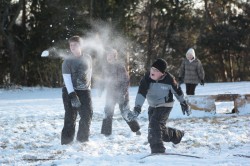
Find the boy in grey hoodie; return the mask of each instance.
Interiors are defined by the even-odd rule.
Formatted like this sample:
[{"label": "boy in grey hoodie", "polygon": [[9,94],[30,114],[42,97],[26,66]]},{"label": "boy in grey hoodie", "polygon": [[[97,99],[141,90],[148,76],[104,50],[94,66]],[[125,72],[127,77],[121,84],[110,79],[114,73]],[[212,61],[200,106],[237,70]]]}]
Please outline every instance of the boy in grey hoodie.
[{"label": "boy in grey hoodie", "polygon": [[[129,76],[124,64],[118,61],[118,53],[116,49],[111,48],[107,48],[105,52],[107,63],[104,69],[103,70],[102,81],[98,84],[102,85],[101,89],[105,88],[106,90],[106,101],[104,111],[105,116],[102,123],[101,133],[107,136],[111,135],[112,133],[112,127],[113,117],[115,109],[115,105],[118,104],[120,109],[122,117],[126,116],[127,111],[130,111],[129,104],[129,90],[128,92],[129,84]],[[126,121],[126,119],[124,118],[130,129],[138,135],[140,135],[140,128],[139,124],[136,120],[130,121]]]}]

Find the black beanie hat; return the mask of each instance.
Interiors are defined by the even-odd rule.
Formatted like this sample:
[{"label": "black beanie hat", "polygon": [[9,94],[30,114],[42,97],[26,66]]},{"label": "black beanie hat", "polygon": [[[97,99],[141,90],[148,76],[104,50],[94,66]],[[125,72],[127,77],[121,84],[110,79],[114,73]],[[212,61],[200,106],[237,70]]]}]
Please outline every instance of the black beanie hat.
[{"label": "black beanie hat", "polygon": [[160,58],[156,60],[152,65],[152,67],[153,67],[159,70],[160,72],[165,73],[167,66],[167,62],[163,59]]}]

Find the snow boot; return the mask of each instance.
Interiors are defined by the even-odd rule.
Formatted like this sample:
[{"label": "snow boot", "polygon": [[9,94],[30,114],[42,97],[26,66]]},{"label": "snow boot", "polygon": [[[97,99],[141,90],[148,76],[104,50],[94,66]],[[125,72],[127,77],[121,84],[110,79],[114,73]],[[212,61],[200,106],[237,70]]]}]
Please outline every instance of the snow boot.
[{"label": "snow boot", "polygon": [[141,133],[139,129],[136,133],[136,135],[141,135]]},{"label": "snow boot", "polygon": [[178,130],[174,130],[174,134],[170,141],[174,143],[175,144],[177,144],[181,142],[181,140],[185,133],[183,132],[185,131]]},{"label": "snow boot", "polygon": [[165,153],[165,148],[163,144],[164,143],[159,143],[155,144],[150,144],[151,152],[152,153]]},{"label": "snow boot", "polygon": [[103,119],[101,131],[101,134],[105,134],[103,135],[108,136],[112,134],[112,118],[105,118],[107,119]]},{"label": "snow boot", "polygon": [[62,131],[61,138],[61,145],[66,145],[71,143],[72,141],[73,143],[74,136],[74,132],[76,131],[72,130],[68,130],[64,128]]},{"label": "snow boot", "polygon": [[139,123],[135,120],[130,122],[126,121],[130,128],[133,132],[138,132],[140,129]]}]

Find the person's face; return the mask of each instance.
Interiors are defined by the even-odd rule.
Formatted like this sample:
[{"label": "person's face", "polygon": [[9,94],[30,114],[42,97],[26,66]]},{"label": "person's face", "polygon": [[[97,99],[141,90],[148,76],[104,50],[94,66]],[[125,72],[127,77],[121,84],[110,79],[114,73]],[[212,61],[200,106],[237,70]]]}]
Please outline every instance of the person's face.
[{"label": "person's face", "polygon": [[81,56],[81,48],[80,43],[76,42],[70,42],[69,45],[70,45],[70,49],[74,56],[78,57]]},{"label": "person's face", "polygon": [[113,63],[115,62],[116,58],[115,59],[115,54],[111,52],[112,53],[108,53],[107,56],[107,62],[112,64]]},{"label": "person's face", "polygon": [[154,80],[159,80],[164,74],[154,67],[151,67],[150,72],[150,78]]},{"label": "person's face", "polygon": [[192,60],[193,59],[193,55],[191,54],[187,54],[187,56],[186,56],[188,60]]}]

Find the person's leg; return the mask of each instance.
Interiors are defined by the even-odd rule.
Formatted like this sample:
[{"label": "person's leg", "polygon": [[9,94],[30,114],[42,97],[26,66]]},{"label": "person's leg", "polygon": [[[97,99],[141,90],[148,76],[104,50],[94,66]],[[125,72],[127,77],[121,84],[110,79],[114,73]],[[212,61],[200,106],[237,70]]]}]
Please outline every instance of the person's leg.
[{"label": "person's leg", "polygon": [[187,95],[191,95],[190,86],[190,84],[186,84],[186,93]]},{"label": "person's leg", "polygon": [[195,95],[195,91],[197,84],[186,84],[186,94],[189,95]]},{"label": "person's leg", "polygon": [[68,95],[67,89],[64,87],[62,90],[62,95],[64,107],[65,111],[64,124],[61,135],[61,144],[68,144],[72,142],[74,138],[75,132],[75,124],[77,116],[77,111],[73,109],[72,108],[70,99]]},{"label": "person's leg", "polygon": [[168,119],[170,113],[172,109],[172,107],[167,107],[165,108],[159,108],[165,110],[160,123],[162,132],[162,140],[165,142],[174,142],[172,143],[176,144],[180,143],[181,140],[184,135],[184,132],[180,130],[174,129],[176,128],[166,127],[166,123]]},{"label": "person's leg", "polygon": [[91,93],[90,90],[84,90],[80,91],[81,90],[77,91],[77,94],[81,102],[81,107],[79,111],[80,118],[78,131],[77,136],[77,140],[81,142],[83,142],[88,141],[88,140],[90,133],[90,127],[93,114],[92,101],[91,97]]},{"label": "person's leg", "polygon": [[163,141],[166,142],[171,142],[175,144],[181,143],[180,142],[181,140],[184,135],[184,132],[180,130],[175,129],[170,127],[166,127],[163,131]]},{"label": "person's leg", "polygon": [[119,101],[118,104],[119,102],[119,108],[121,112],[121,114],[123,118],[126,122],[132,131],[137,133],[137,135],[140,135],[140,131],[139,133],[140,128],[139,124],[137,120],[130,121],[130,122],[126,120],[125,116],[126,116],[128,111],[130,111],[129,102],[128,94],[126,95],[125,96],[125,97],[123,101]]},{"label": "person's leg", "polygon": [[104,110],[105,114],[105,118],[103,120],[101,130],[101,134],[103,134],[107,136],[111,135],[112,133],[112,124],[114,108],[113,108],[106,106],[105,106]]},{"label": "person's leg", "polygon": [[105,116],[103,120],[101,130],[101,134],[103,134],[107,136],[111,135],[112,133],[112,122],[114,113],[115,103],[114,98],[110,96],[107,95],[106,98],[106,102],[105,106],[104,111]]},{"label": "person's leg", "polygon": [[195,91],[197,84],[190,84],[190,95],[195,95]]},{"label": "person's leg", "polygon": [[154,108],[150,107],[149,110],[148,114],[149,116],[149,121],[148,136],[148,140],[150,144],[151,152],[152,153],[163,153],[165,152],[165,148],[163,144],[163,129],[165,128],[165,124],[168,118],[171,108],[162,107],[158,108]]}]

